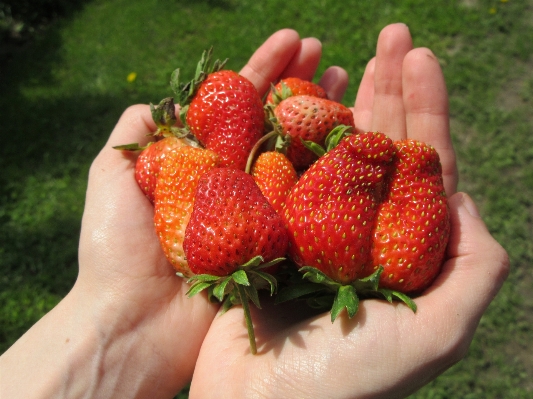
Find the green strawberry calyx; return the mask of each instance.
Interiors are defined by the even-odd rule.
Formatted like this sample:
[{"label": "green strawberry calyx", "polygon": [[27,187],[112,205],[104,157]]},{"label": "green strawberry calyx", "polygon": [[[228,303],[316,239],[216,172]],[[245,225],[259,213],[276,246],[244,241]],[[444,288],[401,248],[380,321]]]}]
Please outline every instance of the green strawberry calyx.
[{"label": "green strawberry calyx", "polygon": [[332,129],[325,139],[325,143],[324,147],[312,141],[308,140],[304,140],[300,138],[304,146],[320,157],[337,146],[341,140],[348,136],[352,134],[352,127],[345,125],[339,125]]},{"label": "green strawberry calyx", "polygon": [[415,313],[417,309],[416,303],[408,296],[400,292],[379,287],[380,276],[383,271],[383,267],[379,266],[377,270],[372,274],[364,278],[359,279],[349,284],[342,284],[333,280],[317,268],[306,266],[299,269],[303,276],[298,282],[292,279],[292,283],[280,290],[276,298],[277,304],[291,300],[300,299],[305,300],[309,306],[320,309],[330,308],[332,324],[345,309],[349,318],[353,318],[357,314],[360,299],[369,298],[381,298],[386,300],[391,304],[395,299],[399,300],[409,307]]},{"label": "green strawberry calyx", "polygon": [[[177,119],[175,113],[175,105],[172,97],[162,99],[157,105],[150,103],[150,107],[152,118],[157,128],[157,130],[149,135],[158,138],[174,136],[180,138],[185,138],[189,145],[197,147],[200,146],[195,137],[191,135],[185,130],[177,126]],[[114,146],[113,149],[128,151],[142,151],[155,142],[151,141],[143,146],[138,143],[132,143]]]},{"label": "green strawberry calyx", "polygon": [[236,269],[232,274],[225,276],[219,276],[208,274],[201,274],[190,277],[187,282],[192,284],[187,293],[188,296],[191,297],[207,289],[209,300],[222,303],[222,313],[224,313],[234,305],[242,304],[250,342],[250,348],[253,355],[257,353],[253,324],[251,318],[249,304],[250,300],[258,309],[261,309],[258,290],[263,289],[269,290],[272,297],[277,289],[277,281],[274,276],[262,270],[264,269],[273,266],[286,259],[284,258],[278,258],[266,263],[261,256],[256,256]]},{"label": "green strawberry calyx", "polygon": [[271,89],[273,104],[271,105],[275,106],[277,105],[282,101],[294,95],[291,89],[282,81],[281,84],[281,90],[277,89],[274,84],[271,84]]},{"label": "green strawberry calyx", "polygon": [[207,77],[209,74],[220,71],[224,68],[227,60],[222,61],[218,59],[212,62],[212,57],[213,47],[208,48],[210,49],[204,51],[198,64],[193,79],[183,83],[180,79],[180,69],[175,69],[171,75],[170,84],[171,88],[176,95],[177,100],[181,107],[180,112],[180,118],[185,126],[186,124],[185,120],[189,104],[195,96],[197,90],[201,84]]}]

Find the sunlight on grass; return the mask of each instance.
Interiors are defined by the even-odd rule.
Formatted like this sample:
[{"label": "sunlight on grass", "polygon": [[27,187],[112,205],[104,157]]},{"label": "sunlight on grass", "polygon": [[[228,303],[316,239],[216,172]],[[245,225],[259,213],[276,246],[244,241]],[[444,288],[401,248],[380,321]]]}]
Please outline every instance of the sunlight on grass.
[{"label": "sunlight on grass", "polygon": [[329,65],[340,65],[348,71],[352,80],[343,102],[352,105],[366,63],[374,54],[377,35],[386,24],[401,21],[409,25],[416,46],[430,47],[439,57],[449,87],[452,131],[461,173],[460,189],[472,193],[492,233],[510,253],[513,269],[508,281],[483,318],[467,358],[411,397],[416,398],[526,398],[532,395],[533,360],[526,355],[532,333],[531,278],[526,278],[533,262],[532,221],[533,173],[533,80],[530,73],[533,67],[533,37],[530,1],[487,0],[426,2],[422,0],[355,2],[347,9],[344,3],[332,0],[282,1],[95,0],[49,26],[47,30],[17,52],[0,77],[0,106],[8,117],[3,122],[1,194],[0,266],[5,273],[0,279],[0,348],[4,349],[65,295],[75,278],[77,269],[77,244],[89,165],[107,138],[122,111],[130,104],[155,102],[172,94],[168,83],[173,69],[180,67],[187,76],[192,75],[201,52],[213,44],[216,58],[229,58],[228,67],[238,71],[257,47],[274,31],[288,26],[297,29],[302,37],[315,36],[323,42],[323,60],[319,68],[319,74]]}]

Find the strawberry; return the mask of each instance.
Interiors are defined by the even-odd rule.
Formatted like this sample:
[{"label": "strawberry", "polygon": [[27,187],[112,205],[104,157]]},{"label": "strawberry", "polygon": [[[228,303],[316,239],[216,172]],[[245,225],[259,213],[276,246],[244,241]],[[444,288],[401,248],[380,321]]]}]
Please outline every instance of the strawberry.
[{"label": "strawberry", "polygon": [[193,212],[185,233],[184,248],[191,270],[196,274],[210,274],[220,276],[225,276],[232,273],[239,267],[255,257],[261,256],[265,262],[284,256],[288,245],[288,235],[281,218],[268,202],[251,176],[243,171],[230,168],[215,168],[201,177],[197,188]]},{"label": "strawberry", "polygon": [[276,105],[283,100],[294,95],[308,95],[321,98],[327,98],[327,93],[322,87],[310,81],[309,81],[294,77],[290,77],[281,80],[274,86],[272,86],[265,101],[265,104],[271,104]]},{"label": "strawberry", "polygon": [[167,153],[174,149],[187,145],[197,145],[194,141],[186,137],[180,129],[176,127],[177,119],[175,113],[175,106],[172,98],[165,98],[157,105],[150,104],[152,118],[157,126],[157,130],[151,134],[157,140],[149,142],[146,146],[142,146],[136,143],[115,146],[114,149],[129,151],[141,151],[135,166],[135,177],[138,184],[142,191],[153,205],[154,199],[154,192],[161,163]]},{"label": "strawberry", "polygon": [[154,193],[159,172],[160,166],[167,153],[171,152],[174,149],[188,145],[184,139],[173,136],[169,136],[155,142],[151,142],[145,149],[144,148],[137,159],[135,169],[135,177],[142,191],[152,204],[154,203]]},{"label": "strawberry", "polygon": [[317,159],[317,155],[307,148],[302,141],[311,141],[323,147],[327,136],[336,126],[343,125],[354,127],[353,115],[350,109],[339,103],[331,100],[304,95],[290,97],[282,101],[272,111],[275,118],[274,125],[284,138],[290,142],[286,152],[287,156],[297,170],[303,170],[308,167]]},{"label": "strawberry", "polygon": [[220,166],[231,167],[244,170],[250,151],[263,134],[265,116],[261,97],[252,83],[244,77],[233,71],[223,69],[224,63],[217,60],[212,66],[210,62],[211,51],[204,53],[202,59],[198,64],[196,76],[189,82],[183,85],[179,80],[179,70],[175,71],[172,77],[171,85],[177,94],[179,102],[182,108],[180,115],[187,128],[198,140],[201,144],[219,154],[221,160]]},{"label": "strawberry", "polygon": [[377,225],[374,233],[372,254],[374,267],[382,266],[384,270],[380,279],[380,287],[407,293],[420,292],[429,286],[439,272],[445,253],[450,227],[446,195],[443,185],[441,165],[438,154],[433,147],[414,140],[405,140],[394,143],[397,148],[393,172],[390,177],[388,194],[378,209]]},{"label": "strawberry", "polygon": [[366,133],[345,137],[339,145],[324,155],[306,171],[288,195],[283,216],[290,236],[289,257],[299,266],[311,266],[319,270],[335,282],[345,284],[373,273],[371,253],[371,236],[378,206],[383,194],[383,184],[395,151],[392,141],[382,133]]},{"label": "strawberry", "polygon": [[218,165],[219,159],[218,155],[210,150],[185,146],[169,150],[161,163],[154,196],[154,219],[155,229],[166,257],[178,273],[188,277],[191,273],[183,249],[183,242],[185,234],[185,229],[192,213],[196,189],[200,176],[204,173]]},{"label": "strawberry", "polygon": [[284,154],[276,151],[267,151],[260,154],[254,164],[251,172],[252,176],[264,195],[277,213],[281,215],[285,202],[287,196],[291,189],[298,180],[298,176],[292,164]]},{"label": "strawberry", "polygon": [[198,183],[193,211],[185,232],[183,245],[190,269],[197,275],[189,280],[194,283],[188,293],[191,296],[207,288],[214,297],[224,302],[224,310],[236,303],[242,304],[249,335],[251,353],[256,353],[255,335],[248,305],[249,299],[260,309],[257,289],[270,287],[272,295],[276,285],[275,277],[259,269],[269,269],[285,256],[288,243],[288,235],[281,218],[270,205],[250,175],[241,170],[229,168],[215,168],[203,175]]}]

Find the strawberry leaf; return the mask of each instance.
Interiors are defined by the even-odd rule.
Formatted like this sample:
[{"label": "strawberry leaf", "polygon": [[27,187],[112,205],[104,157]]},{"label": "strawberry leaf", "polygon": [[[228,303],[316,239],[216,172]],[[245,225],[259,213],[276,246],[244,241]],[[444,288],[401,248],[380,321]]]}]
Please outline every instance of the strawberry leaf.
[{"label": "strawberry leaf", "polygon": [[[113,147],[113,148],[118,150],[131,151],[140,151],[145,149],[149,145],[145,146],[140,146],[139,143],[129,143],[131,144],[119,145]],[[151,144],[152,142],[148,143]]]},{"label": "strawberry leaf", "polygon": [[256,256],[254,257],[241,266],[242,269],[253,268],[254,268],[260,265],[264,260],[262,256]]},{"label": "strawberry leaf", "polygon": [[259,271],[253,271],[249,273],[253,276],[256,275],[260,278],[264,280],[269,284],[270,288],[270,293],[271,297],[275,292],[277,287],[277,281],[275,277],[268,273],[263,272]]},{"label": "strawberry leaf", "polygon": [[187,292],[186,295],[190,297],[191,297],[197,294],[207,288],[211,286],[213,284],[210,282],[206,282],[196,281],[190,288]]},{"label": "strawberry leaf", "polygon": [[331,318],[332,324],[335,320],[345,308],[347,312],[350,319],[357,313],[359,304],[359,299],[357,295],[354,287],[350,285],[343,285],[339,287],[339,288],[335,297],[331,311]]},{"label": "strawberry leaf", "polygon": [[331,287],[335,292],[340,285],[340,284],[329,277],[317,268],[312,267],[308,266],[305,266],[299,269],[301,270],[299,271],[304,272],[303,278],[304,278],[314,283],[321,284]]},{"label": "strawberry leaf", "polygon": [[326,149],[320,145],[310,140],[305,140],[300,137],[300,139],[303,145],[319,157],[323,156],[326,152]]},{"label": "strawberry leaf", "polygon": [[249,286],[250,284],[248,277],[245,271],[243,270],[236,270],[231,276],[234,281],[239,285],[245,286]]},{"label": "strawberry leaf", "polygon": [[345,125],[339,125],[330,131],[330,133],[326,136],[325,143],[325,152],[329,151],[336,147],[343,138],[351,134],[352,127]]},{"label": "strawberry leaf", "polygon": [[408,296],[400,292],[396,291],[392,291],[392,296],[393,296],[400,300],[405,304],[414,312],[416,312],[417,308],[417,306],[415,302]]},{"label": "strawberry leaf", "polygon": [[231,281],[232,281],[232,276],[227,276],[229,277],[224,278],[221,282],[213,287],[213,295],[221,302],[223,301],[226,294],[226,288]]},{"label": "strawberry leaf", "polygon": [[252,285],[248,286],[243,287],[245,292],[247,296],[254,304],[258,309],[261,309],[258,293],[257,289]]}]

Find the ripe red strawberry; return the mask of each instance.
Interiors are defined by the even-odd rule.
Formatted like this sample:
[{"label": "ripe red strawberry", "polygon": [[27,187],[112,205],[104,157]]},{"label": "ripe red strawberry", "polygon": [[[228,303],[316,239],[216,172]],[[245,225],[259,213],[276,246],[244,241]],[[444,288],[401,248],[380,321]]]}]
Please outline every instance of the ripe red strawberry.
[{"label": "ripe red strawberry", "polygon": [[251,172],[252,176],[264,195],[277,213],[281,215],[283,209],[285,204],[285,200],[291,189],[298,180],[298,176],[292,164],[284,154],[276,151],[268,151],[260,154],[254,164]]},{"label": "ripe red strawberry", "polygon": [[374,233],[372,256],[375,268],[381,265],[384,269],[380,279],[380,287],[396,290],[405,293],[420,292],[430,285],[440,270],[445,253],[450,228],[446,194],[443,185],[441,165],[438,154],[433,147],[414,140],[405,140],[395,143],[397,150],[394,165],[394,171],[390,178],[388,194],[383,203],[379,205],[377,226]]},{"label": "ripe red strawberry", "polygon": [[184,249],[191,270],[196,274],[209,274],[217,276],[227,276],[252,259],[260,255],[265,263],[285,255],[288,243],[288,235],[281,218],[268,202],[250,175],[242,171],[229,168],[215,168],[201,177],[197,187],[194,208],[185,232]]},{"label": "ripe red strawberry", "polygon": [[311,141],[323,147],[327,135],[336,127],[340,125],[354,126],[353,114],[350,109],[339,103],[331,100],[304,95],[290,97],[280,102],[273,112],[276,119],[275,124],[283,136],[290,141],[286,153],[296,170],[304,170],[317,159],[317,155],[305,147],[301,140]]},{"label": "ripe red strawberry", "polygon": [[181,106],[181,118],[191,132],[205,147],[214,151],[221,157],[220,166],[231,167],[244,170],[250,152],[256,142],[260,139],[264,132],[264,122],[265,116],[261,97],[252,83],[244,77],[233,71],[227,70],[221,70],[224,64],[217,60],[214,65],[210,65],[210,52],[204,54],[197,68],[197,74],[193,80],[184,85],[179,82],[179,70],[174,72],[171,83],[178,96],[178,100]]},{"label": "ripe red strawberry", "polygon": [[154,203],[154,193],[159,172],[160,166],[167,153],[171,152],[174,149],[188,145],[185,139],[178,138],[174,136],[169,136],[155,142],[153,142],[143,150],[137,159],[135,169],[135,178],[144,194],[149,199],[151,203]]},{"label": "ripe red strawberry", "polygon": [[161,163],[154,196],[154,221],[156,232],[163,250],[168,260],[178,272],[185,276],[191,275],[183,249],[183,241],[185,234],[185,229],[192,213],[196,189],[200,176],[218,165],[219,159],[218,155],[210,150],[185,146],[169,151]]},{"label": "ripe red strawberry", "polygon": [[346,137],[333,149],[323,156],[306,171],[288,195],[283,216],[290,236],[289,257],[299,266],[310,266],[318,269],[335,282],[342,284],[348,284],[373,272],[371,253],[371,238],[379,202],[383,195],[383,184],[395,150],[393,143],[388,137],[380,133],[366,133]]},{"label": "ripe red strawberry", "polygon": [[309,81],[294,77],[290,77],[281,80],[274,86],[270,90],[265,101],[265,104],[271,104],[276,105],[284,99],[296,95],[308,95],[321,98],[327,98],[327,92],[319,85]]}]

